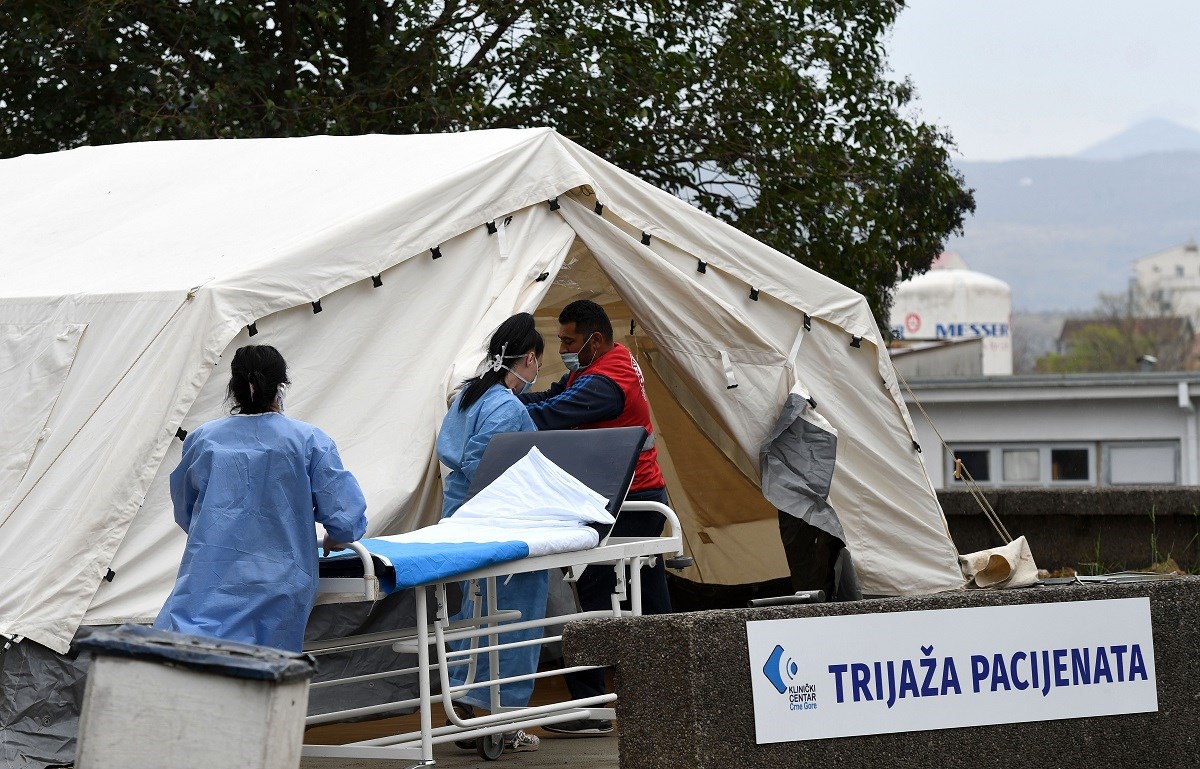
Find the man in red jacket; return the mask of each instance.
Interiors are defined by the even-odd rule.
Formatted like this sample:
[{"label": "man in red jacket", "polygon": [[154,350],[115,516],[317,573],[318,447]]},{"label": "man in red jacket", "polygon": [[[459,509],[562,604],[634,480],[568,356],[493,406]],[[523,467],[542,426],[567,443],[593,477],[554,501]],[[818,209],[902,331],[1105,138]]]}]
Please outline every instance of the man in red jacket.
[{"label": "man in red jacket", "polygon": [[[520,395],[538,430],[579,429],[631,426],[645,427],[649,436],[640,454],[627,500],[668,503],[663,477],[659,467],[643,377],[635,358],[625,346],[614,342],[611,322],[601,306],[586,299],[569,303],[558,316],[560,353],[569,372],[547,391]],[[581,607],[584,611],[609,609],[616,576],[611,568],[586,568],[576,585]],[[653,567],[642,570],[643,612],[648,615],[671,612],[663,558],[658,557]],[[612,536],[660,536],[666,520],[657,512],[622,512],[613,528]],[[565,675],[566,683],[574,699],[605,694],[603,669]],[[613,730],[609,720],[580,720],[542,727],[549,731],[573,734],[600,734]]]}]

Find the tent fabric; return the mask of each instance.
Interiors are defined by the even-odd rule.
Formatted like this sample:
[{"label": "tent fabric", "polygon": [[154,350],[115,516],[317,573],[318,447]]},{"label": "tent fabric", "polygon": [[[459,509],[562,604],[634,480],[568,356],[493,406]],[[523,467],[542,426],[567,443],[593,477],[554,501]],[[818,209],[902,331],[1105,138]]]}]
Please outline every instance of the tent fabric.
[{"label": "tent fabric", "polygon": [[1020,536],[1003,546],[960,556],[960,566],[969,588],[994,589],[1026,587],[1038,582],[1038,570],[1025,536]]},{"label": "tent fabric", "polygon": [[[292,369],[287,412],[330,433],[368,496],[369,536],[401,533],[436,520],[440,494],[433,440],[451,389],[478,369],[489,334],[510,314],[582,297],[624,302],[673,379],[722,435],[720,449],[757,486],[759,453],[791,391],[812,395],[839,439],[829,501],[845,531],[864,593],[891,595],[959,588],[963,582],[936,498],[912,443],[914,432],[872,316],[863,297],[632,176],[546,128],[437,135],[161,142],[88,148],[0,161],[0,224],[5,275],[0,287],[0,348],[21,365],[0,368],[0,395],[33,388],[30,420],[3,436],[15,459],[0,472],[0,629],[63,652],[78,625],[152,620],[168,591],[184,541],[171,524],[165,477],[180,459],[178,433],[228,412],[223,398],[231,349],[252,342],[279,346]],[[743,520],[709,506],[708,543],[688,538],[699,565],[722,562],[721,579],[749,581],[758,574],[731,566],[771,538],[765,520]],[[11,328],[38,327],[39,344],[79,332],[72,361],[66,347],[38,359]],[[603,280],[563,282],[580,256],[594,261]],[[502,238],[485,224],[510,217]]]}]

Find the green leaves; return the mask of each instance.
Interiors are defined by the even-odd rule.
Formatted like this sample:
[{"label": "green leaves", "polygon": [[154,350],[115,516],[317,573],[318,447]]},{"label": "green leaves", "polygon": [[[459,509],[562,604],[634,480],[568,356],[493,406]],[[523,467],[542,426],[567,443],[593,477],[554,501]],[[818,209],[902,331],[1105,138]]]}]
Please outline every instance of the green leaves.
[{"label": "green leaves", "polygon": [[153,0],[8,1],[0,25],[0,156],[49,151],[86,144],[171,138],[422,132],[545,125],[866,295],[878,317],[885,318],[895,280],[924,270],[975,204],[949,162],[949,136],[903,111],[913,98],[911,83],[890,81],[882,41],[901,5],[893,0],[742,0],[517,1],[379,0],[240,2]]}]

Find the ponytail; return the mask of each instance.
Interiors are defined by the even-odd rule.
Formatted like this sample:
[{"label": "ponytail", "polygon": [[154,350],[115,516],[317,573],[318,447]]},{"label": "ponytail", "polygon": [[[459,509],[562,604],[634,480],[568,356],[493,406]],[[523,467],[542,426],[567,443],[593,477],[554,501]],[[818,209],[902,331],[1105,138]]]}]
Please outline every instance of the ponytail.
[{"label": "ponytail", "polygon": [[503,382],[507,372],[508,361],[520,359],[531,351],[540,357],[544,350],[544,341],[540,333],[536,330],[534,317],[528,313],[519,313],[504,321],[489,340],[487,364],[483,373],[464,381],[465,388],[458,404],[459,410],[465,412],[494,385]]},{"label": "ponytail", "polygon": [[231,365],[231,378],[228,385],[228,397],[235,402],[230,413],[251,414],[267,413],[275,410],[280,386],[290,383],[287,377],[286,362],[276,348],[268,345],[250,345],[239,348],[235,353]]}]

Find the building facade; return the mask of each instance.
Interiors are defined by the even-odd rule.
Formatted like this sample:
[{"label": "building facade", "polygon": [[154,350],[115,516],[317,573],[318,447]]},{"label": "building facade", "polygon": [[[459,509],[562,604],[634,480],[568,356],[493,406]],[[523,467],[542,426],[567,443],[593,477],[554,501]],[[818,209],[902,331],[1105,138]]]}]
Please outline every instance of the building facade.
[{"label": "building facade", "polygon": [[[925,466],[935,489],[955,489],[965,484],[954,478],[954,457],[959,458],[970,475],[983,487],[1107,487],[1141,485],[1200,485],[1200,373],[1151,373],[1052,375],[910,380],[905,396],[917,431]],[[917,406],[918,401],[936,427],[936,432]]]},{"label": "building facade", "polygon": [[1200,328],[1200,247],[1193,241],[1188,242],[1134,261],[1134,275],[1131,286],[1131,295],[1139,314],[1148,316],[1175,315],[1189,317],[1194,328]]}]

